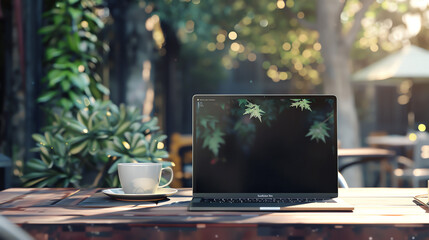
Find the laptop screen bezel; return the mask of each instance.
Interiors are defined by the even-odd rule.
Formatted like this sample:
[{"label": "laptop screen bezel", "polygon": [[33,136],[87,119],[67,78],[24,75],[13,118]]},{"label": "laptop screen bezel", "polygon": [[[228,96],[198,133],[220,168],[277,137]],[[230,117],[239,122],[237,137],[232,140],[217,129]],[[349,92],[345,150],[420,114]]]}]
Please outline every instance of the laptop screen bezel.
[{"label": "laptop screen bezel", "polygon": [[[192,137],[193,145],[196,141],[195,126],[196,128],[196,105],[197,99],[212,98],[223,98],[221,97],[230,98],[251,97],[276,98],[280,97],[295,98],[300,98],[323,97],[334,99],[334,139],[337,139],[337,99],[335,95],[321,94],[197,94],[193,96],[192,103]],[[338,197],[338,178],[337,183],[336,191],[332,192],[298,193],[227,193],[197,193],[194,187],[192,189],[193,193],[193,197],[198,198],[334,198]],[[192,150],[192,169],[193,173],[196,171],[194,162],[195,160],[195,148],[193,147]],[[334,145],[334,154],[336,157],[336,168],[338,173],[338,146]],[[195,174],[192,174],[192,186],[196,186],[196,181]]]}]

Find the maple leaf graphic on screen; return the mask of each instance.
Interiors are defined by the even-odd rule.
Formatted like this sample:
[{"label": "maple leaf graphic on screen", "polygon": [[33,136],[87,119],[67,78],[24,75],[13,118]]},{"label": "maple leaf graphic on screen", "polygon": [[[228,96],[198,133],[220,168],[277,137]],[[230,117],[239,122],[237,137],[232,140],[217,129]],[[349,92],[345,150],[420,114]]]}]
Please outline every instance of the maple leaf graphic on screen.
[{"label": "maple leaf graphic on screen", "polygon": [[261,109],[259,105],[255,104],[252,103],[248,101],[248,103],[246,105],[246,109],[243,115],[251,114],[250,115],[250,119],[253,118],[258,118],[261,123],[262,121],[262,116],[265,112]]},{"label": "maple leaf graphic on screen", "polygon": [[300,108],[302,112],[305,109],[311,111],[312,111],[310,105],[311,101],[307,99],[292,99],[292,101],[295,101],[289,106],[291,107]]},{"label": "maple leaf graphic on screen", "polygon": [[206,136],[203,143],[203,147],[207,148],[211,150],[215,156],[218,156],[220,145],[225,143],[223,137],[225,134],[219,129],[215,129],[210,135]]},{"label": "maple leaf graphic on screen", "polygon": [[329,128],[326,124],[325,122],[321,122],[315,121],[311,127],[310,127],[309,131],[306,135],[306,137],[311,137],[311,140],[316,140],[317,142],[320,140],[324,142],[325,142],[325,138],[330,136],[329,135],[328,132]]}]

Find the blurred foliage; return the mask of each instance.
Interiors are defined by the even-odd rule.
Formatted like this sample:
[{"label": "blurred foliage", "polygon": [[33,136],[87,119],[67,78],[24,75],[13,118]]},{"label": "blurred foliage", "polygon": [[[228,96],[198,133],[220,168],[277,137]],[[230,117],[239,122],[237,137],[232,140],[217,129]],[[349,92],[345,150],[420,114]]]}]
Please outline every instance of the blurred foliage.
[{"label": "blurred foliage", "polygon": [[38,31],[42,36],[43,42],[45,46],[45,61],[44,63],[46,74],[42,81],[44,82],[46,87],[38,99],[39,103],[48,108],[56,106],[66,110],[75,110],[82,109],[96,99],[101,99],[103,95],[108,95],[109,91],[101,82],[101,78],[95,71],[96,66],[100,60],[100,52],[103,47],[106,48],[97,38],[97,33],[102,29],[104,25],[100,18],[94,13],[96,5],[102,0],[63,0],[56,1],[54,7],[43,14],[45,25]]},{"label": "blurred foliage", "polygon": [[[117,163],[136,162],[162,162],[161,158],[165,158],[169,155],[163,148],[163,144],[158,144],[167,138],[159,132],[157,119],[153,118],[149,121],[142,121],[143,117],[140,111],[132,107],[118,106],[108,101],[106,102],[97,102],[73,114],[69,111],[65,111],[60,115],[54,114],[54,123],[46,128],[44,134],[34,134],[33,138],[38,143],[34,151],[40,154],[40,159],[31,159],[27,164],[27,172],[23,177],[25,187],[80,187],[84,186],[99,187],[119,187],[117,172]],[[164,165],[170,165],[170,162],[164,162]]]},{"label": "blurred foliage", "polygon": [[[162,0],[160,1],[145,1],[149,7],[154,10],[150,13],[159,17],[161,21],[173,27],[180,42],[184,45],[190,45],[202,53],[198,56],[202,59],[218,59],[224,71],[239,68],[242,62],[256,63],[264,69],[266,76],[276,82],[293,79],[301,89],[304,85],[301,81],[311,81],[316,85],[321,83],[319,73],[321,60],[320,45],[317,41],[318,32],[299,27],[298,20],[291,16],[298,14],[307,14],[311,17],[315,6],[314,2],[304,1],[286,1],[285,6],[288,10],[278,8],[275,1],[247,1],[239,0],[232,3],[228,1],[176,1]],[[216,71],[211,71],[216,75]]]},{"label": "blurred foliage", "polygon": [[[355,42],[352,54],[355,63],[354,68],[356,70],[367,66],[393,52],[401,48],[405,45],[412,44],[427,49],[429,42],[429,19],[427,16],[428,6],[426,1],[413,1],[409,0],[403,1],[385,0],[373,5],[367,13],[362,21],[363,30],[358,37],[357,41]],[[357,3],[353,3],[355,4],[347,9],[350,11],[343,14],[345,18],[351,15],[353,9]]]},{"label": "blurred foliage", "polygon": [[[226,70],[238,68],[244,62],[255,62],[263,68],[268,78],[275,82],[291,80],[296,90],[309,90],[322,84],[321,74],[326,69],[321,54],[322,45],[318,42],[319,32],[308,27],[316,25],[317,3],[313,0],[267,0],[263,1],[253,0],[248,1],[240,0],[235,1],[195,0],[174,1],[168,0],[146,0],[141,2],[146,12],[158,17],[166,25],[171,26],[186,52],[183,56],[193,51],[200,53],[193,56],[194,63],[200,65],[192,69],[211,69],[212,76],[219,73],[219,69],[213,69],[217,60]],[[429,20],[426,16],[427,6],[420,6],[425,2],[385,0],[374,2],[366,13],[362,23],[363,29],[356,40],[351,56],[355,59],[355,69],[365,66],[390,52],[398,49],[408,42],[412,42],[423,47],[428,44],[427,31]],[[345,34],[352,26],[356,14],[362,6],[362,1],[358,0],[344,1],[345,5],[343,10],[338,17],[339,30]],[[409,14],[419,15],[423,22],[422,29],[417,35],[407,33],[410,23],[406,23],[406,19]],[[201,65],[210,60],[215,61],[210,65]],[[206,72],[203,76],[210,75]]]}]

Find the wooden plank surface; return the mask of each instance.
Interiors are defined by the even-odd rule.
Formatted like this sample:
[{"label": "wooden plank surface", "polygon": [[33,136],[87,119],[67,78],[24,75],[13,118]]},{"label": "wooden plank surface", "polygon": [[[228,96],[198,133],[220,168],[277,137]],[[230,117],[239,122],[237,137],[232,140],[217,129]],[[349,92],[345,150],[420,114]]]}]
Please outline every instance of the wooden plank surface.
[{"label": "wooden plank surface", "polygon": [[[392,224],[396,225],[429,224],[429,216],[428,209],[418,205],[413,200],[413,196],[426,193],[426,189],[422,188],[360,188],[340,189],[340,197],[355,206],[354,212],[187,212],[187,206],[192,194],[189,189],[181,190],[175,195],[171,196],[169,200],[157,203],[143,204],[128,202],[122,202],[108,205],[111,199],[105,198],[102,203],[92,202],[91,197],[104,197],[98,193],[99,189],[86,189],[81,190],[73,189],[19,189],[15,188],[0,192],[0,213],[16,223],[21,224],[58,224],[81,223],[99,224],[120,223],[171,224],[177,223],[190,224],[206,223],[227,224],[363,224]],[[92,204],[81,204],[88,201]]]},{"label": "wooden plank surface", "polygon": [[345,157],[377,157],[382,158],[391,157],[395,156],[395,152],[390,150],[378,148],[342,148],[338,149],[338,155],[340,158]]}]

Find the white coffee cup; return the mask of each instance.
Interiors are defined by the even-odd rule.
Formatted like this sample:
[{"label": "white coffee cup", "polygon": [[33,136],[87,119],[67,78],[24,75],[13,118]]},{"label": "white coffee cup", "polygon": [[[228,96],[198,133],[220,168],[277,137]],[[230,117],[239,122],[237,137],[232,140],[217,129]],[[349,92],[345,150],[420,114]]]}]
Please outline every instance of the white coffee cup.
[{"label": "white coffee cup", "polygon": [[[156,192],[157,188],[162,188],[168,186],[172,182],[173,178],[173,172],[170,167],[162,168],[162,163],[118,163],[118,173],[121,185],[124,193],[129,194],[150,194]],[[162,171],[170,171],[170,179],[165,185],[159,186],[160,181],[161,177]]]}]

